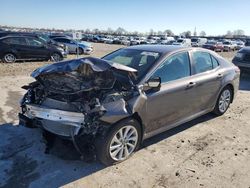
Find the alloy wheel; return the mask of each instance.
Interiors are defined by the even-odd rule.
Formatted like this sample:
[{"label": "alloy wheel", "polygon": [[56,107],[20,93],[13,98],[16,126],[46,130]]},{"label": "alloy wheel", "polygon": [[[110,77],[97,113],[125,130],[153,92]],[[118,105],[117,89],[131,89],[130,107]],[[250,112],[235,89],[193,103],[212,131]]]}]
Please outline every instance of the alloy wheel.
[{"label": "alloy wheel", "polygon": [[6,54],[4,57],[4,61],[7,63],[12,63],[16,61],[16,58],[13,54],[9,53],[10,54]]},{"label": "alloy wheel", "polygon": [[111,141],[109,149],[109,153],[112,159],[116,161],[121,161],[126,159],[132,154],[136,147],[138,140],[138,133],[135,127],[131,126],[132,125],[127,125],[118,130],[114,135]]},{"label": "alloy wheel", "polygon": [[221,113],[224,113],[226,111],[230,104],[231,100],[231,93],[229,89],[227,89],[223,91],[220,97],[219,102],[219,109]]}]

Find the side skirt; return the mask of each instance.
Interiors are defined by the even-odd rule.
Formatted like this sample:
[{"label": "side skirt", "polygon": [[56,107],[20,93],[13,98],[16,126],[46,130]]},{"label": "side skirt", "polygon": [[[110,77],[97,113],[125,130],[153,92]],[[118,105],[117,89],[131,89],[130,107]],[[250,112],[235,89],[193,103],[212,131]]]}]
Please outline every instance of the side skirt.
[{"label": "side skirt", "polygon": [[161,133],[171,129],[180,125],[188,122],[199,117],[208,113],[212,111],[211,109],[207,109],[193,115],[181,120],[169,125],[166,125],[158,129],[148,133],[145,133],[143,136],[143,140],[147,139]]}]

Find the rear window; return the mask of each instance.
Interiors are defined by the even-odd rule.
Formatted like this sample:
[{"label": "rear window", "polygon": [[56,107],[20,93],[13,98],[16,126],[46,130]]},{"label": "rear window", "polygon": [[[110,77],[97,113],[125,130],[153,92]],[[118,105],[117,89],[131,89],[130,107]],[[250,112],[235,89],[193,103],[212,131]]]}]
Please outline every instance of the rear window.
[{"label": "rear window", "polygon": [[209,53],[205,52],[200,52],[198,51],[193,53],[193,58],[195,70],[196,74],[208,71],[213,69],[213,63],[211,57],[211,55]]},{"label": "rear window", "polygon": [[219,66],[219,62],[218,61],[215,57],[210,54],[212,62],[213,68],[215,68]]}]

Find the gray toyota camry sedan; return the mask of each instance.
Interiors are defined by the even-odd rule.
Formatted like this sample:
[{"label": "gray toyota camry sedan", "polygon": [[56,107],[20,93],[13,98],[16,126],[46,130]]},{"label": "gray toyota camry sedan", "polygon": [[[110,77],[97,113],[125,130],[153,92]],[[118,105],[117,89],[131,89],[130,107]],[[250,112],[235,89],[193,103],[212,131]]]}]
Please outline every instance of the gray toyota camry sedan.
[{"label": "gray toyota camry sedan", "polygon": [[117,163],[128,159],[139,147],[143,140],[210,112],[220,115],[225,113],[233,101],[238,89],[240,71],[237,67],[212,51],[198,48],[184,48],[177,46],[153,45],[140,45],[117,50],[100,59],[91,57],[77,59],[59,62],[36,69],[31,75],[36,81],[22,87],[27,91],[20,103],[22,109],[19,114],[20,124],[30,128],[39,127],[43,133],[61,137],[72,141],[76,149],[82,154],[82,143],[94,146],[97,158],[103,163],[108,165]]}]

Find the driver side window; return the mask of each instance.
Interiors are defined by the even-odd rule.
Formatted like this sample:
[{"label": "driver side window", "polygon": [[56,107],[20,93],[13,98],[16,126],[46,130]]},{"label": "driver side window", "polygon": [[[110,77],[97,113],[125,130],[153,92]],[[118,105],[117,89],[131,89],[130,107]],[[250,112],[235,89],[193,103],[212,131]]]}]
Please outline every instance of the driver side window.
[{"label": "driver side window", "polygon": [[171,81],[177,80],[182,78],[190,76],[190,63],[189,56],[188,52],[182,52],[171,56],[164,62],[158,68],[153,75],[153,77],[159,77],[161,78],[161,82],[164,83]]}]

